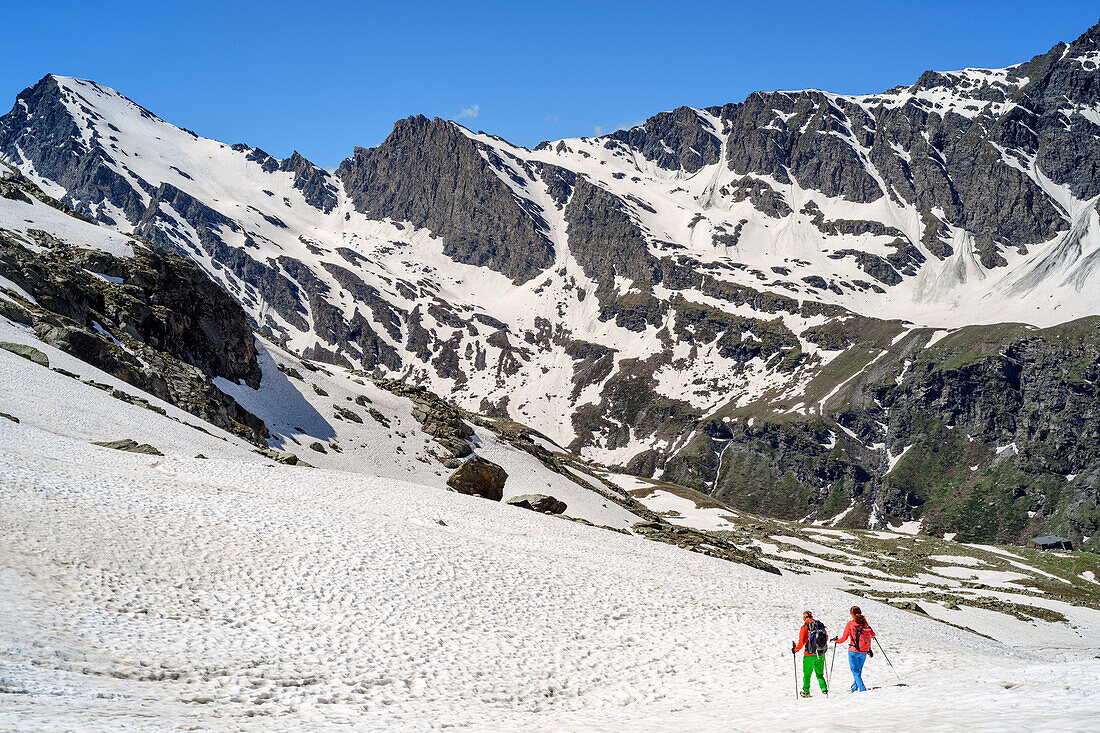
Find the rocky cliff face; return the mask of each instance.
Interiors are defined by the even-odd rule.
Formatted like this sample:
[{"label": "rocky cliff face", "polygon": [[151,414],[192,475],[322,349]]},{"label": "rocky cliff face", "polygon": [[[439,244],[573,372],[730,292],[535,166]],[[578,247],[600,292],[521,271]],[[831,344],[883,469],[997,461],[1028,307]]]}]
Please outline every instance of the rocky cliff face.
[{"label": "rocky cliff face", "polygon": [[212,378],[220,377],[258,387],[260,376],[253,336],[242,308],[194,265],[178,256],[131,238],[126,246],[131,250],[123,255],[77,245],[59,237],[71,212],[15,173],[0,181],[0,197],[29,205],[26,214],[45,206],[55,207],[57,214],[46,220],[54,231],[32,228],[22,231],[0,229],[0,278],[19,290],[1,286],[0,315],[32,328],[38,338],[120,379],[230,431],[257,442],[268,434],[263,423],[214,386]]},{"label": "rocky cliff face", "polygon": [[[451,122],[419,116],[397,122],[391,135],[376,149],[357,149],[354,156],[343,163],[338,172],[355,207],[372,218],[387,218],[426,228],[443,240],[443,253],[458,262],[491,268],[521,283],[529,280],[554,263],[554,250],[547,236],[548,227],[537,204],[518,197],[493,170],[490,157],[498,155],[490,148],[479,145]],[[517,179],[517,185],[525,186],[523,179]]]},{"label": "rocky cliff face", "polygon": [[667,170],[682,170],[693,173],[708,165],[719,163],[721,159],[722,143],[716,131],[699,112],[689,107],[681,107],[671,112],[661,113],[650,118],[645,125],[612,132],[607,140],[622,143],[627,149],[639,151],[646,159]]},{"label": "rocky cliff face", "polygon": [[869,366],[858,372],[813,415],[758,415],[764,419],[711,420],[691,445],[664,465],[664,478],[697,487],[740,508],[788,518],[836,519],[840,526],[866,527],[869,519],[888,522],[920,521],[923,530],[937,535],[955,531],[965,541],[1014,541],[1030,533],[1067,532],[1086,542],[1100,531],[1100,451],[1100,393],[1096,385],[1100,361],[1100,318],[1090,318],[1042,330],[1019,325],[965,328],[927,346],[931,333],[918,330],[885,351]]},{"label": "rocky cliff face", "polygon": [[886,478],[882,501],[896,512],[925,517],[928,530],[947,531],[958,525],[966,536],[1013,539],[1033,529],[1068,530],[1080,537],[1093,537],[1100,528],[1097,485],[1100,474],[1100,391],[1095,384],[1100,372],[1100,319],[1092,318],[1038,331],[989,333],[989,329],[965,329],[919,353],[898,385],[879,385],[874,391],[885,418],[890,453],[903,456]]},{"label": "rocky cliff face", "polygon": [[[817,90],[755,93],[740,102],[700,109],[682,107],[611,135],[546,142],[530,150],[444,120],[410,117],[376,148],[358,148],[333,176],[296,153],[282,160],[246,144],[226,145],[174,127],[113,91],[86,81],[49,76],[22,93],[0,124],[0,155],[77,212],[191,259],[240,303],[255,329],[309,358],[366,370],[444,393],[464,408],[526,423],[591,459],[690,484],[757,511],[868,524],[922,520],[928,529],[1003,534],[1056,525],[1066,511],[1084,534],[1094,485],[1087,451],[1062,442],[1043,465],[1034,461],[1059,426],[1087,424],[1088,400],[1052,401],[1038,369],[1015,375],[994,363],[945,371],[931,358],[966,326],[1016,322],[1052,326],[1100,312],[1100,30],[1007,69],[927,72],[913,83],[875,94],[839,95]],[[972,479],[1003,488],[994,505],[1020,488],[1037,502],[1023,523],[949,510],[960,497],[997,493]],[[937,494],[926,478],[901,480],[916,455],[936,455],[940,445],[959,469]],[[1039,360],[1045,373],[1075,356],[1046,342],[1012,358]],[[996,461],[972,446],[994,451],[1015,441],[1018,454]],[[974,441],[948,452],[961,424]]]}]

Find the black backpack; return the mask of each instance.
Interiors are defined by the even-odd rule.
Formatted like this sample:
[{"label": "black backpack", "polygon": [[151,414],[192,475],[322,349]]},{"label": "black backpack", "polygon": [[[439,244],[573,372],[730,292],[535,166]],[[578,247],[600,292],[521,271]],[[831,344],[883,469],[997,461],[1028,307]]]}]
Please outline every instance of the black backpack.
[{"label": "black backpack", "polygon": [[825,625],[820,621],[815,619],[808,622],[807,627],[808,633],[806,647],[806,653],[810,655],[820,655],[826,653],[828,646],[828,637]]}]

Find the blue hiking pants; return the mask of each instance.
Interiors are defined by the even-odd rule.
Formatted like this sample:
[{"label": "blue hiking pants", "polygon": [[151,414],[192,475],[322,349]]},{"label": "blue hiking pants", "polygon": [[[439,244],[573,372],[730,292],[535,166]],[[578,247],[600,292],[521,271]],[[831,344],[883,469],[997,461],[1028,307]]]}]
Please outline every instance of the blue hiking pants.
[{"label": "blue hiking pants", "polygon": [[852,692],[861,691],[867,691],[861,675],[868,654],[849,650],[849,663],[854,682],[850,688]]}]

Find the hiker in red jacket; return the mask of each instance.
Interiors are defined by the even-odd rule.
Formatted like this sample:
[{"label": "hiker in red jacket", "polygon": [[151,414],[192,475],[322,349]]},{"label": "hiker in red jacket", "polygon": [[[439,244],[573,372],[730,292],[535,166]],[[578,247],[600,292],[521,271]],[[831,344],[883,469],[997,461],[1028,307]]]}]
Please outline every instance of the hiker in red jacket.
[{"label": "hiker in red jacket", "polygon": [[841,637],[832,639],[834,643],[839,644],[849,640],[849,662],[854,681],[851,688],[851,692],[862,691],[867,691],[861,675],[867,657],[874,654],[871,650],[871,639],[875,638],[875,633],[868,624],[859,607],[854,605],[850,610],[852,620],[848,622]]},{"label": "hiker in red jacket", "polygon": [[797,645],[793,641],[791,651],[793,655],[804,648],[803,668],[803,681],[801,697],[810,697],[809,693],[812,675],[816,672],[822,693],[828,694],[828,690],[825,675],[825,658],[824,654],[827,648],[827,633],[823,623],[814,619],[811,611],[805,611],[803,615],[803,624],[800,630]]}]

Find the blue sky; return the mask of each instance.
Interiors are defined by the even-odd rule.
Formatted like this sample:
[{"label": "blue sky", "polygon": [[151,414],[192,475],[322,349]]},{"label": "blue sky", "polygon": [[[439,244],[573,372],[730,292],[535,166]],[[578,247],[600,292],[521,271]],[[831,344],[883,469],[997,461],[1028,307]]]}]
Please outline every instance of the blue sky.
[{"label": "blue sky", "polygon": [[1095,2],[918,2],[912,3],[726,2],[388,3],[326,1],[300,2],[52,2],[8,3],[2,14],[6,30],[0,46],[0,108],[47,72],[89,78],[113,87],[173,123],[227,142],[248,142],[282,158],[296,148],[319,165],[332,166],[350,154],[354,145],[377,145],[398,119],[415,113],[451,118],[529,146],[543,140],[607,131],[684,104],[706,106],[742,100],[751,90],[814,87],[845,93],[878,91],[914,80],[925,68],[1004,67],[1045,51],[1060,40],[1071,41],[1099,20],[1100,9]]}]

